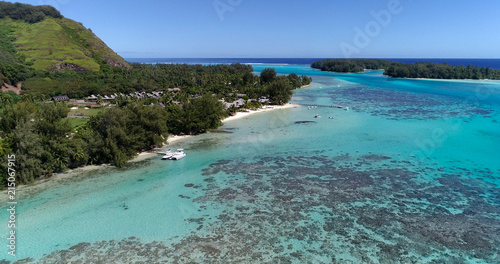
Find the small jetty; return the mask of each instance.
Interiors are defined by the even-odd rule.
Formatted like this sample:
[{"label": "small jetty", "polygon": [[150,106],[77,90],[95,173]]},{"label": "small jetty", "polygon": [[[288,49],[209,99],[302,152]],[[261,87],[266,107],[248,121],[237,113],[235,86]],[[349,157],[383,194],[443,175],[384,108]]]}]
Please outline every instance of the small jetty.
[{"label": "small jetty", "polygon": [[[336,105],[320,104],[312,104],[298,103],[294,103],[294,104],[303,106],[307,106],[310,111],[312,107],[313,108],[322,107],[331,108],[337,108],[341,109],[345,108],[341,105]],[[348,107],[347,108],[348,110]]]}]

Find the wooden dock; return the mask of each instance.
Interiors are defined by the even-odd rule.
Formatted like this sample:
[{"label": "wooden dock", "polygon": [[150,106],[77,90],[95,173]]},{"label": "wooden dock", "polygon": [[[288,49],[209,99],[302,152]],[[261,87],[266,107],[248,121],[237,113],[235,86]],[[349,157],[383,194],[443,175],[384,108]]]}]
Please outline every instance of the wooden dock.
[{"label": "wooden dock", "polygon": [[343,106],[339,105],[333,105],[317,104],[312,104],[298,103],[294,103],[292,104],[298,105],[312,107],[319,107],[336,108],[344,108]]}]

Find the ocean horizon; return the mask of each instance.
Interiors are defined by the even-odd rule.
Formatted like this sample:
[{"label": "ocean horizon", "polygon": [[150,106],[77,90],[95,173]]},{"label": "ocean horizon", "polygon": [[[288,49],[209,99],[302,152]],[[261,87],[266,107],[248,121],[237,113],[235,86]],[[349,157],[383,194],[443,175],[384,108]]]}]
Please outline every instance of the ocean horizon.
[{"label": "ocean horizon", "polygon": [[[308,65],[316,61],[327,58],[125,58],[126,61],[136,63],[147,63],[154,64],[152,63],[189,64],[229,64],[237,62],[247,64],[276,64],[299,65]],[[479,67],[489,67],[492,69],[500,69],[500,59],[463,58],[376,58],[378,59],[382,59],[405,63],[427,62],[438,63],[446,63],[455,66],[461,65],[466,66],[471,65]]]}]

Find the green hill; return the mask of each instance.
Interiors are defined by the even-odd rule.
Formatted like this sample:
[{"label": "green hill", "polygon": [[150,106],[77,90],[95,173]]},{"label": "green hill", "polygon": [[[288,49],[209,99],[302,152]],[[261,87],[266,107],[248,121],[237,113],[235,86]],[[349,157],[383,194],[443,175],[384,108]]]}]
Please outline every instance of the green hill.
[{"label": "green hill", "polygon": [[0,81],[11,83],[20,80],[22,76],[17,77],[14,75],[22,75],[31,68],[38,71],[59,71],[63,70],[80,71],[99,71],[102,65],[118,66],[124,68],[130,68],[127,62],[112,50],[90,30],[86,28],[80,23],[63,17],[57,10],[49,6],[35,6],[16,3],[16,4],[0,1]]},{"label": "green hill", "polygon": [[100,68],[100,59],[113,66],[129,67],[125,61],[89,30],[79,23],[66,18],[57,18],[47,17],[38,23],[31,24],[23,21],[15,20],[8,18],[0,19],[0,27],[10,31],[15,40],[13,42],[18,53],[26,57],[27,62],[32,62],[35,70],[58,70],[66,68],[71,69],[98,71]]}]

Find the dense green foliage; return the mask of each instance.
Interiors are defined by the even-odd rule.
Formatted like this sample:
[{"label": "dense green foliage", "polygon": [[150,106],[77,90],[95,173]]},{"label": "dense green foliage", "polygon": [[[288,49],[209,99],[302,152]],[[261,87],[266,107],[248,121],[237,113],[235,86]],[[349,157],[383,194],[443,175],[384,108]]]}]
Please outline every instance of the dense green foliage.
[{"label": "dense green foliage", "polygon": [[268,90],[270,97],[271,101],[276,104],[278,105],[282,105],[289,101],[291,98],[293,93],[293,89],[294,89],[291,83],[287,77],[281,76],[277,78],[277,79],[270,83]]},{"label": "dense green foliage", "polygon": [[21,55],[16,52],[15,44],[13,44],[14,38],[12,29],[5,27],[0,27],[0,85],[4,83],[15,85],[19,82],[24,80],[33,74],[29,67],[25,62],[25,58]]},{"label": "dense green foliage", "polygon": [[[260,78],[254,75],[252,66],[237,63],[230,65],[212,65],[208,66],[180,64],[164,64],[152,65],[135,63],[130,70],[117,67],[104,67],[98,72],[40,72],[28,79],[23,84],[24,93],[41,99],[46,97],[65,94],[72,98],[81,98],[93,94],[108,95],[116,93],[128,94],[138,91],[162,91],[167,92],[168,88],[181,87],[182,91],[168,98],[163,98],[164,103],[171,101],[182,101],[189,96],[200,95],[207,93],[216,94],[219,99],[224,98],[229,99],[238,93],[246,94],[250,98],[257,98],[261,96],[269,96],[268,86],[273,82],[261,82]],[[310,83],[311,79],[306,76],[290,79],[293,89]]]},{"label": "dense green foliage", "polygon": [[260,75],[260,82],[267,87],[266,94],[274,104],[278,105],[282,105],[286,103],[291,99],[294,89],[298,88],[304,85],[310,84],[312,80],[310,77],[304,76],[299,77],[296,73],[292,73],[287,76],[278,76],[274,68],[265,68]]},{"label": "dense green foliage", "polygon": [[[145,106],[137,103],[130,103],[123,107],[113,107],[95,117],[92,117],[87,128],[83,129],[77,133],[76,138],[80,138],[84,142],[88,144],[89,159],[91,163],[98,164],[111,162],[117,166],[123,166],[125,162],[132,158],[140,151],[145,149],[149,149],[164,142],[167,135],[166,118],[165,112],[161,108]],[[88,153],[82,153],[84,156]]]},{"label": "dense green foliage", "polygon": [[447,64],[427,63],[419,62],[421,63],[409,64],[395,64],[390,66],[385,70],[384,74],[391,77],[406,78],[420,78],[443,79],[500,79],[500,70],[495,70],[483,67],[480,68],[470,65],[466,67],[462,66],[454,66]]},{"label": "dense green foliage", "polygon": [[[123,166],[125,162],[133,157],[140,151],[163,143],[167,135],[166,114],[163,108],[146,106],[140,103],[129,103],[121,107],[114,107],[107,109],[97,116],[90,119],[89,123],[74,132],[65,117],[70,109],[63,103],[51,103],[41,104],[23,101],[16,104],[7,104],[1,115],[0,124],[1,137],[0,146],[3,155],[1,160],[5,161],[6,153],[15,154],[16,158],[17,182],[22,183],[29,183],[37,178],[57,172],[61,172],[67,169],[89,164],[113,163],[117,166]],[[3,172],[1,181],[5,184],[5,174]],[[4,166],[7,162],[2,162],[0,166]]]},{"label": "dense green foliage", "polygon": [[273,68],[265,68],[261,73],[260,75],[261,83],[269,83],[275,80],[277,76],[276,70]]},{"label": "dense green foliage", "polygon": [[323,71],[339,72],[348,73],[353,73],[362,72],[366,69],[384,69],[391,65],[400,63],[398,63],[386,60],[376,59],[324,59],[326,60],[317,61],[312,63],[311,66],[313,68],[319,69]]},{"label": "dense green foliage", "polygon": [[29,23],[36,23],[41,21],[48,17],[58,18],[62,18],[62,16],[58,10],[51,6],[45,5],[39,6],[35,6],[27,4],[15,3],[0,1],[0,19],[3,18],[8,17],[14,20],[22,20]]},{"label": "dense green foliage", "polygon": [[172,105],[167,108],[167,122],[170,132],[174,134],[197,134],[206,132],[206,130],[218,128],[222,124],[220,119],[227,115],[222,104],[214,97],[208,94],[204,95],[204,96],[190,100],[185,103],[183,107],[176,105]]},{"label": "dense green foliage", "polygon": [[500,79],[500,70],[496,70],[483,67],[479,68],[471,65],[467,66],[454,66],[444,63],[443,64],[418,62],[413,64],[408,64],[376,59],[326,59],[321,61],[313,62],[310,67],[320,69],[323,71],[340,72],[361,72],[366,69],[385,69],[384,74],[391,77],[404,78],[419,78],[442,79]]}]

